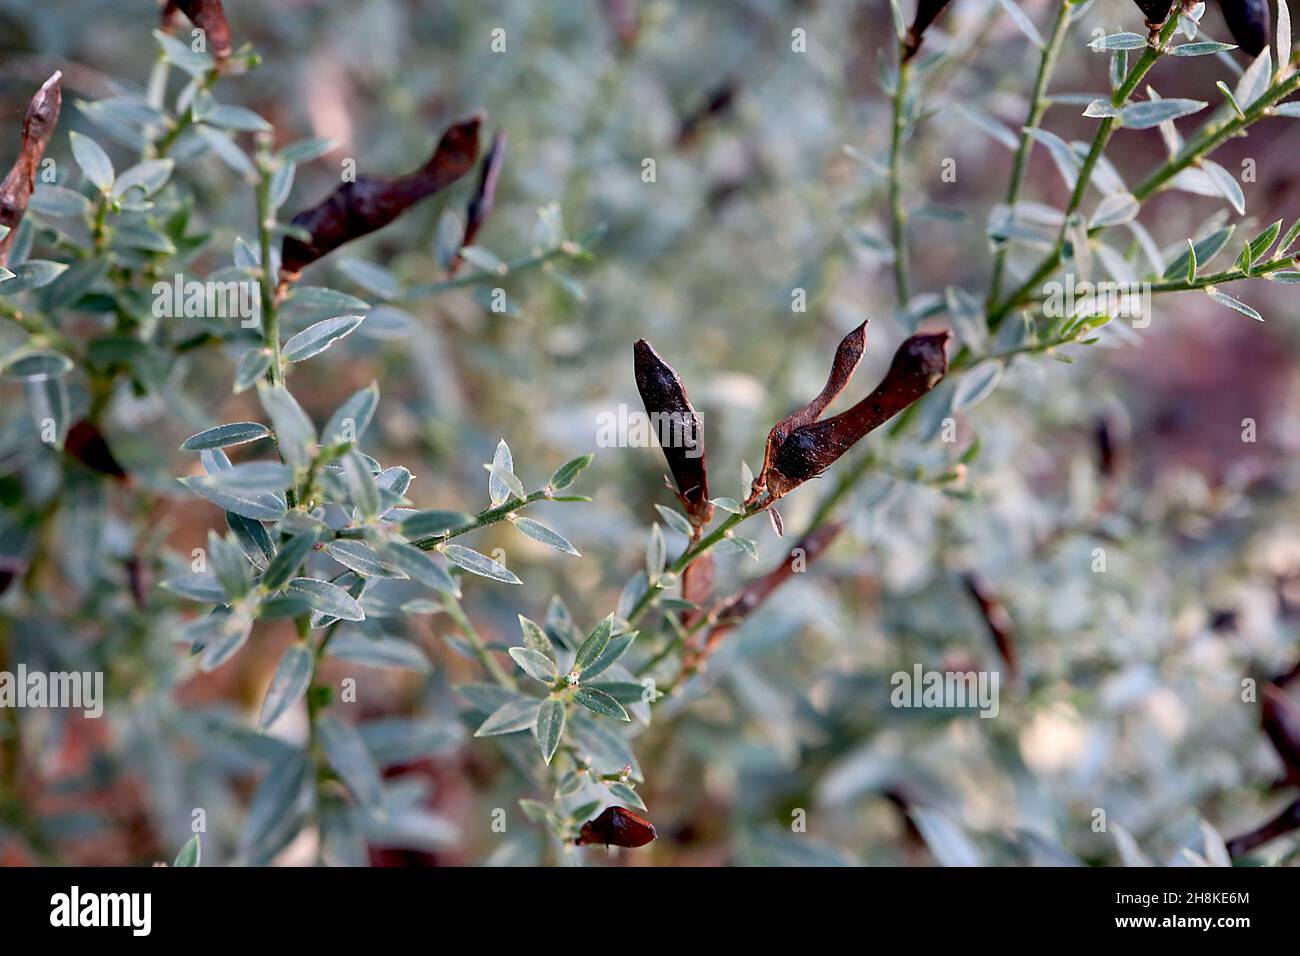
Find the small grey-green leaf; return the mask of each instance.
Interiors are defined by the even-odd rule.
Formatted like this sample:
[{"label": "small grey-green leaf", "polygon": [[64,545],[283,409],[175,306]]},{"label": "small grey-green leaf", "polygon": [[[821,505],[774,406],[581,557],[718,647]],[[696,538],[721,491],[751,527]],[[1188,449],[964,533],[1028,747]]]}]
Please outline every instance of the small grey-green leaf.
[{"label": "small grey-green leaf", "polygon": [[481,737],[512,733],[532,728],[536,723],[538,712],[538,701],[533,698],[521,697],[509,700],[499,706],[477,729],[474,736]]},{"label": "small grey-green leaf", "polygon": [[313,674],[313,654],[304,644],[294,643],[288,647],[282,656],[274,674],[264,700],[259,720],[259,729],[263,731],[275,723],[278,718],[303,697],[309,687]]},{"label": "small grey-green leaf", "polygon": [[471,573],[509,584],[521,585],[521,581],[516,575],[501,564],[485,555],[464,546],[449,543],[439,550],[454,564]]},{"label": "small grey-green leaf", "polygon": [[536,680],[548,685],[553,685],[559,676],[554,663],[549,657],[542,653],[527,647],[512,647],[507,651],[511,657],[525,673]]},{"label": "small grey-green leaf", "polygon": [[319,719],[317,727],[320,742],[330,764],[348,789],[362,806],[372,811],[381,810],[383,799],[382,780],[362,738],[353,726],[327,715]]},{"label": "small grey-green leaf", "polygon": [[261,423],[249,422],[237,422],[216,426],[192,435],[181,444],[181,450],[192,451],[233,446],[251,442],[270,435],[269,429]]},{"label": "small grey-green leaf", "polygon": [[601,621],[578,648],[573,668],[581,673],[598,659],[605,649],[611,639],[613,628],[613,617],[611,614]]},{"label": "small grey-green leaf", "polygon": [[199,834],[194,834],[181,848],[174,861],[174,867],[196,867],[200,865],[201,857],[201,847]]},{"label": "small grey-green leaf", "polygon": [[540,751],[546,764],[549,765],[558,747],[565,726],[565,708],[562,702],[553,698],[548,698],[541,703],[537,713],[537,737]]},{"label": "small grey-green leaf", "polygon": [[290,581],[287,588],[290,592],[303,595],[313,609],[342,620],[355,621],[365,620],[364,610],[348,592],[338,586],[322,580],[300,577]]},{"label": "small grey-green leaf", "polygon": [[115,177],[113,165],[107,154],[95,140],[73,130],[69,135],[73,156],[85,177],[102,192],[107,193],[112,189]]},{"label": "small grey-green leaf", "polygon": [[291,337],[283,346],[283,354],[289,362],[299,362],[323,352],[340,339],[348,335],[362,323],[365,317],[360,315],[346,315],[316,322]]},{"label": "small grey-green leaf", "polygon": [[631,721],[625,709],[611,696],[600,690],[589,687],[580,687],[575,694],[575,699],[585,707],[595,713],[623,721]]},{"label": "small grey-green leaf", "polygon": [[539,542],[564,553],[580,556],[578,552],[568,540],[548,527],[532,519],[524,517],[516,517],[513,521],[514,526],[525,535]]}]

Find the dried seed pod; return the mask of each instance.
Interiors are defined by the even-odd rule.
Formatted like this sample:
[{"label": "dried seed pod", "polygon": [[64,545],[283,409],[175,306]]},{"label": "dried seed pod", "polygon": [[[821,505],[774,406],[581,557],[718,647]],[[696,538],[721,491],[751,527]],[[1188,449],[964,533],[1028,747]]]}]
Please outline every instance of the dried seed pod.
[{"label": "dried seed pod", "polygon": [[64,449],[66,453],[94,471],[125,481],[128,476],[116,459],[98,426],[83,419],[72,425],[69,429],[65,440]]},{"label": "dried seed pod", "polygon": [[1018,653],[1016,649],[1013,623],[1008,613],[987,582],[973,571],[963,576],[963,583],[978,605],[981,615],[989,630],[998,651],[1007,668],[1010,677],[1015,680],[1019,675]]},{"label": "dried seed pod", "polygon": [[16,162],[0,185],[0,224],[9,227],[9,232],[0,241],[0,265],[4,262],[17,227],[24,215],[35,186],[35,174],[59,118],[61,106],[61,71],[56,71],[40,88],[30,102],[24,115],[20,148]]},{"label": "dried seed pod", "polygon": [[643,846],[654,840],[657,835],[655,828],[647,819],[624,807],[612,806],[605,809],[598,817],[583,824],[580,830],[580,835],[576,840],[577,845],[602,845],[634,848]]},{"label": "dried seed pod", "polygon": [[929,27],[945,8],[950,0],[919,0],[917,10],[912,25],[908,30],[904,45],[904,62],[911,59],[920,48],[925,30]]},{"label": "dried seed pod", "polygon": [[1148,25],[1157,26],[1165,23],[1174,4],[1174,0],[1134,0],[1143,14]]},{"label": "dried seed pod", "polygon": [[770,431],[766,442],[763,465],[751,491],[750,500],[751,504],[766,486],[767,478],[778,451],[794,430],[813,423],[846,386],[859,365],[865,350],[867,320],[847,334],[838,345],[827,381],[820,393],[810,402],[776,424]]},{"label": "dried seed pod", "polygon": [[305,230],[311,238],[306,242],[289,235],[283,243],[282,266],[286,278],[293,279],[306,266],[346,243],[384,227],[413,205],[455,182],[473,166],[478,152],[478,134],[482,117],[476,114],[449,127],[428,162],[418,171],[401,177],[362,177],[339,187],[318,205],[298,213],[291,224]]},{"label": "dried seed pod", "polygon": [[675,483],[677,494],[693,526],[698,529],[708,524],[715,509],[709,499],[704,442],[700,419],[690,402],[679,376],[658,354],[646,340],[642,339],[634,344],[634,368],[636,383],[645,408],[657,433],[660,427],[668,427],[668,444],[660,443]]},{"label": "dried seed pod", "polygon": [[[480,165],[480,175],[476,190],[467,208],[466,223],[461,245],[462,249],[472,244],[477,233],[493,208],[496,190],[505,155],[506,135],[498,130]],[[458,251],[448,271],[454,275],[463,260]]]},{"label": "dried seed pod", "polygon": [[162,26],[169,31],[175,24],[177,11],[183,12],[193,25],[205,33],[210,51],[217,61],[223,61],[228,59],[232,51],[230,30],[221,0],[168,0],[162,12]]},{"label": "dried seed pod", "polygon": [[767,574],[752,581],[739,591],[718,603],[710,613],[710,618],[715,622],[702,642],[691,640],[683,657],[682,672],[685,676],[698,670],[726,636],[740,624],[795,573],[803,570],[825,552],[846,524],[842,521],[828,523],[808,533],[791,550],[790,557]]},{"label": "dried seed pod", "polygon": [[1277,838],[1300,828],[1300,798],[1292,803],[1274,818],[1255,830],[1227,841],[1226,845],[1229,855],[1234,858],[1242,856],[1256,848]]},{"label": "dried seed pod", "polygon": [[727,80],[712,89],[706,96],[704,102],[681,119],[677,139],[677,147],[685,147],[694,142],[703,128],[710,120],[728,113],[733,107],[738,88],[737,84],[731,80]]},{"label": "dried seed pod", "polygon": [[1284,775],[1287,782],[1300,785],[1300,707],[1280,688],[1270,683],[1265,685],[1262,692],[1262,726],[1284,765]]},{"label": "dried seed pod", "polygon": [[949,332],[915,334],[904,341],[895,354],[889,370],[879,386],[866,398],[845,412],[835,417],[796,428],[777,450],[765,479],[765,489],[773,502],[804,482],[822,473],[860,439],[933,389],[947,372],[947,347]]},{"label": "dried seed pod", "polygon": [[1243,51],[1252,57],[1258,56],[1268,44],[1271,33],[1271,19],[1267,0],[1220,0],[1220,6],[1224,19],[1235,42]]}]

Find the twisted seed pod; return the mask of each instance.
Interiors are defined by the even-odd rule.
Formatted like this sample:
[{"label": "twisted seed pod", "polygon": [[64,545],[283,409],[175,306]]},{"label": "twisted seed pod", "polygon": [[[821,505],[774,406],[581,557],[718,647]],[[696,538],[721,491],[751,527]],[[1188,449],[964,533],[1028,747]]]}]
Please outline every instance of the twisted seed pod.
[{"label": "twisted seed pod", "polygon": [[849,332],[839,343],[827,381],[822,390],[814,399],[779,422],[770,431],[766,443],[763,465],[751,491],[750,502],[767,486],[767,478],[780,448],[796,429],[813,423],[846,386],[859,365],[865,349],[868,320]]},{"label": "twisted seed pod", "polygon": [[64,449],[66,453],[87,467],[97,472],[125,481],[127,474],[115,457],[103,434],[96,425],[83,419],[72,425],[69,429],[65,440]]},{"label": "twisted seed pod", "polygon": [[641,847],[653,841],[657,835],[655,828],[647,819],[624,807],[612,806],[605,809],[598,817],[583,824],[576,845],[602,844],[630,848]]},{"label": "twisted seed pod", "polygon": [[1173,0],[1134,0],[1143,14],[1148,24],[1153,25],[1159,25],[1165,23],[1174,4]]},{"label": "twisted seed pod", "polygon": [[765,487],[773,501],[802,483],[822,473],[860,439],[934,388],[947,372],[947,346],[949,332],[942,332],[915,335],[905,340],[899,348],[884,379],[868,397],[840,415],[795,429],[777,451]]},{"label": "twisted seed pod", "polygon": [[0,225],[9,227],[9,231],[0,241],[0,265],[4,262],[17,227],[25,213],[35,185],[35,174],[59,118],[61,106],[61,72],[56,71],[40,88],[30,102],[24,115],[20,148],[16,162],[0,185]]},{"label": "twisted seed pod", "polygon": [[1252,57],[1258,56],[1268,44],[1271,33],[1270,14],[1267,0],[1220,0],[1220,6],[1224,19],[1235,42],[1243,51]]},{"label": "twisted seed pod", "polygon": [[904,62],[911,59],[920,48],[925,30],[929,27],[945,8],[949,0],[920,0],[912,25],[908,30],[904,45]]},{"label": "twisted seed pod", "polygon": [[987,582],[978,574],[971,572],[963,576],[963,581],[968,591],[975,600],[996,647],[1012,679],[1019,677],[1019,665],[1013,623],[1006,609]]},{"label": "twisted seed pod", "polygon": [[175,22],[177,10],[182,11],[194,25],[205,33],[212,54],[219,61],[227,60],[232,51],[230,30],[222,4],[219,0],[169,0],[162,13],[162,21],[164,28],[170,29]]},{"label": "twisted seed pod", "polygon": [[291,224],[305,230],[311,236],[306,242],[291,236],[285,237],[282,253],[282,270],[291,280],[306,266],[346,243],[377,230],[390,223],[411,206],[455,182],[473,166],[478,150],[478,132],[483,117],[476,114],[447,128],[430,160],[419,170],[406,176],[381,178],[362,177],[339,187],[318,205],[298,213]]},{"label": "twisted seed pod", "polygon": [[498,131],[493,138],[492,144],[482,161],[480,177],[475,193],[467,209],[466,227],[462,245],[471,245],[477,233],[493,208],[496,190],[505,155],[506,138],[504,133]]},{"label": "twisted seed pod", "polygon": [[700,419],[690,402],[679,376],[658,354],[646,340],[642,339],[634,344],[634,367],[636,383],[646,411],[655,421],[666,417],[672,426],[673,440],[661,447],[676,485],[678,495],[692,524],[699,529],[711,520],[714,508],[709,499],[702,428]]},{"label": "twisted seed pod", "polygon": [[1262,694],[1262,725],[1284,766],[1284,776],[1288,782],[1300,784],[1300,707],[1280,688],[1270,683],[1265,685]]},{"label": "twisted seed pod", "polygon": [[1300,798],[1285,808],[1281,813],[1257,829],[1227,841],[1226,846],[1230,856],[1234,858],[1244,855],[1254,849],[1280,836],[1300,829]]}]

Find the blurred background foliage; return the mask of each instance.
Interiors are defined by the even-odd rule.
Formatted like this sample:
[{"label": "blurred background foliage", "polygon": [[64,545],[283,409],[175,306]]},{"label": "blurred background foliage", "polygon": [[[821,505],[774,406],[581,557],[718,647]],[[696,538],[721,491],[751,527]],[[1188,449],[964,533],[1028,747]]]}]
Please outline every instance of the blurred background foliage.
[{"label": "blurred background foliage", "polygon": [[[1186,863],[1180,848],[1201,849],[1202,819],[1227,836],[1260,823],[1282,804],[1269,786],[1279,767],[1240,684],[1292,666],[1300,601],[1296,312],[1282,285],[1235,290],[1269,320],[1260,325],[1192,293],[1157,300],[1154,324],[1118,348],[1073,349],[1073,365],[1034,355],[1012,363],[994,395],[959,416],[959,442],[867,440],[841,467],[871,453],[874,462],[840,511],[850,524],[831,552],[731,636],[706,674],[660,705],[634,743],[646,780],[640,791],[661,838],[638,852],[587,851],[590,862],[629,865],[1121,861],[1117,823],[1157,862]],[[522,589],[468,582],[465,605],[483,634],[500,646],[517,643],[517,612],[539,620],[556,592],[586,628],[607,614],[639,565],[656,503],[669,503],[657,449],[596,448],[598,414],[639,403],[632,376],[632,341],[645,336],[678,369],[703,417],[715,494],[741,496],[741,460],[757,467],[768,425],[819,389],[833,347],[849,328],[870,317],[866,360],[847,401],[866,393],[911,325],[897,316],[887,255],[883,165],[891,127],[877,60],[892,57],[887,3],[814,0],[475,2],[229,0],[233,36],[265,56],[257,71],[222,82],[221,100],[250,106],[274,124],[277,146],[310,135],[336,139],[336,150],[301,168],[286,210],[307,207],[333,188],[346,157],[364,174],[405,172],[426,156],[447,121],[478,108],[510,138],[497,204],[477,242],[506,260],[529,253],[539,207],[557,202],[572,236],[603,226],[593,258],[509,278],[510,314],[493,314],[479,289],[392,303],[340,347],[295,373],[295,392],[317,422],[372,379],[383,388],[367,451],[411,468],[416,506],[477,511],[487,500],[483,464],[504,437],[527,487],[539,486],[562,459],[597,452],[579,488],[592,504],[543,506],[538,515],[575,543],[583,558],[565,559],[500,525],[470,543],[481,552],[501,548]],[[133,865],[167,857],[188,837],[193,807],[207,810],[204,863],[234,862],[248,797],[274,747],[250,728],[290,626],[260,625],[247,649],[213,675],[196,675],[174,638],[190,611],[155,590],[148,612],[132,604],[123,562],[147,538],[175,553],[150,571],[182,566],[222,515],[166,481],[195,465],[175,450],[185,436],[212,423],[261,418],[254,396],[229,394],[232,355],[209,352],[178,361],[160,398],[119,395],[105,429],[119,460],[165,499],[140,515],[101,489],[60,516],[58,564],[45,594],[5,596],[11,662],[105,671],[112,702],[98,723],[47,711],[18,715],[29,766],[0,829],[2,859]],[[908,145],[905,166],[916,291],[963,287],[982,298],[991,267],[984,217],[1003,196],[1012,155],[957,108],[969,105],[1018,129],[1038,55],[995,0],[958,0],[926,42],[949,58],[929,80],[930,114]],[[437,615],[410,619],[409,633],[435,665],[428,676],[333,661],[334,676],[358,678],[360,716],[417,719],[424,734],[387,771],[414,788],[409,830],[371,845],[372,863],[540,863],[550,851],[515,803],[534,794],[493,741],[471,739],[451,685],[479,678]],[[112,141],[71,104],[144,89],[157,10],[148,0],[2,0],[0,25],[0,156],[12,155],[26,98],[54,67],[65,71],[65,111],[52,152],[63,163],[72,128]],[[1004,682],[999,717],[890,707],[890,674],[902,669],[1001,665],[962,575],[985,579],[1014,619],[1022,679]],[[307,280],[366,295],[339,262],[381,262],[407,285],[436,281],[439,214],[464,208],[471,177],[390,227],[311,268]],[[1257,226],[1298,215],[1294,120],[1276,119],[1220,151],[1227,169],[1254,158],[1259,181],[1243,186]],[[177,174],[194,193],[197,227],[215,234],[191,266],[199,275],[220,267],[255,224],[251,192],[209,155]],[[1099,0],[1070,35],[1052,92],[1105,92],[1106,58],[1085,49],[1091,31],[1143,30],[1133,3]],[[1156,197],[1142,219],[1163,247],[1185,243],[1223,203],[1170,192]],[[1227,64],[1209,57],[1160,63],[1150,79],[1163,95],[1213,100]],[[741,553],[720,559],[720,592],[781,561],[790,547],[757,518],[758,565]],[[1118,135],[1110,156],[1132,182],[1164,156],[1155,130]],[[1061,206],[1067,195],[1044,149],[1033,151],[1025,196]],[[837,477],[833,474],[783,501],[784,524],[797,535]],[[1088,137],[1094,123],[1073,103],[1051,107],[1043,125],[1067,137]],[[979,437],[963,482],[931,482]],[[315,835],[304,832],[276,860],[309,863]],[[18,391],[4,384],[5,419],[22,417]],[[1023,8],[1045,32],[1049,4],[1026,0]],[[8,509],[32,489],[4,479]],[[290,714],[274,730],[290,740],[304,729]],[[507,53],[490,52],[490,30],[506,29]],[[1286,839],[1261,851],[1266,860],[1295,853]],[[808,53],[791,52],[793,28],[807,30]],[[1115,460],[1104,469],[1097,436],[1104,430]],[[808,311],[791,312],[793,289],[807,289]],[[1241,442],[1246,417],[1258,422],[1258,442]],[[1094,832],[1094,809],[1104,808],[1112,832]],[[491,830],[496,807],[507,809],[506,833]],[[1214,9],[1204,26],[1217,39],[1225,32]],[[956,160],[955,182],[940,180],[944,158]],[[655,159],[656,182],[642,181],[643,159]]]}]

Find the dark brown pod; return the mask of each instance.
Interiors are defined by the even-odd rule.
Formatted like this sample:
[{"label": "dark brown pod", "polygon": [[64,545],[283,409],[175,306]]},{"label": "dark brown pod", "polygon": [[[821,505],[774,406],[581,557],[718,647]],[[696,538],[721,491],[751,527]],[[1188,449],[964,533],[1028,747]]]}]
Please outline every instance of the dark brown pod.
[{"label": "dark brown pod", "polygon": [[89,421],[83,420],[72,425],[69,429],[65,440],[64,449],[66,453],[92,470],[125,481],[128,475],[118,462],[99,428]]},{"label": "dark brown pod", "polygon": [[1220,6],[1224,19],[1235,42],[1244,52],[1252,57],[1258,56],[1268,44],[1271,33],[1271,19],[1267,0],[1220,0]]},{"label": "dark brown pod", "polygon": [[605,809],[598,817],[583,824],[576,842],[579,845],[601,845],[634,848],[643,846],[653,841],[657,835],[655,828],[647,819],[624,807],[612,806]]},{"label": "dark brown pod", "polygon": [[232,51],[230,30],[221,0],[168,0],[161,15],[164,28],[170,30],[175,22],[177,10],[184,13],[194,26],[204,31],[210,51],[219,62],[228,59]]},{"label": "dark brown pod", "polygon": [[692,637],[683,656],[682,674],[694,673],[714,651],[721,641],[796,573],[803,571],[825,552],[846,524],[842,521],[828,523],[810,532],[794,545],[789,558],[768,573],[748,583],[744,588],[718,603],[710,613],[713,624],[702,642]]},{"label": "dark brown pod", "polygon": [[707,123],[729,112],[733,108],[738,88],[734,81],[727,80],[711,90],[701,104],[681,119],[676,143],[680,147],[689,146],[695,141]]},{"label": "dark brown pod", "polygon": [[[494,136],[492,144],[480,164],[480,177],[474,194],[467,208],[465,229],[461,243],[462,248],[472,244],[478,232],[493,208],[496,190],[505,155],[506,137],[504,133],[498,131]],[[453,275],[463,260],[458,252],[449,270]]]},{"label": "dark brown pod", "polygon": [[912,24],[908,31],[904,44],[904,62],[911,59],[920,48],[925,31],[943,11],[950,0],[919,0],[917,10]]},{"label": "dark brown pod", "polygon": [[916,334],[904,341],[895,354],[889,370],[879,386],[866,398],[845,412],[835,417],[796,428],[777,450],[765,480],[765,488],[771,500],[776,500],[804,482],[822,473],[860,439],[933,389],[947,372],[947,347],[949,332]]},{"label": "dark brown pod", "polygon": [[1015,680],[1019,675],[1019,667],[1013,623],[1007,611],[986,581],[976,573],[970,572],[963,576],[963,581],[968,591],[975,600],[1000,656],[1007,668],[1010,677]]},{"label": "dark brown pod", "polygon": [[1165,23],[1173,6],[1173,0],[1135,0],[1147,23],[1152,26],[1157,26]]},{"label": "dark brown pod", "polygon": [[715,510],[709,499],[704,442],[700,418],[691,404],[679,376],[658,354],[646,340],[640,339],[634,344],[634,370],[637,387],[645,408],[657,431],[661,422],[667,421],[670,439],[669,444],[661,446],[676,485],[678,495],[692,524],[698,529],[708,524]]},{"label": "dark brown pod", "polygon": [[1226,847],[1230,856],[1236,858],[1244,855],[1255,849],[1277,838],[1300,828],[1300,799],[1293,802],[1275,817],[1255,830],[1227,841]]},{"label": "dark brown pod", "polygon": [[865,351],[867,320],[847,334],[838,345],[829,376],[822,390],[811,402],[784,418],[771,428],[766,443],[763,464],[747,502],[752,504],[766,487],[769,474],[779,450],[795,430],[814,422],[847,385],[857,368]]},{"label": "dark brown pod", "polygon": [[8,226],[10,231],[0,241],[0,265],[4,262],[18,225],[23,217],[35,185],[35,174],[59,118],[61,107],[61,72],[56,71],[40,88],[30,102],[24,114],[20,148],[17,159],[0,186],[0,225]]},{"label": "dark brown pod", "polygon": [[1284,775],[1287,782],[1300,785],[1300,707],[1280,688],[1270,683],[1264,685],[1262,693],[1262,727],[1272,743],[1284,766]]},{"label": "dark brown pod", "polygon": [[401,177],[363,177],[340,186],[318,205],[298,213],[291,224],[304,230],[311,236],[307,242],[291,236],[284,238],[281,267],[287,278],[292,279],[306,266],[350,241],[373,232],[389,224],[411,206],[450,185],[472,168],[478,151],[478,134],[482,118],[476,114],[449,127],[428,162],[418,171]]}]

